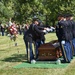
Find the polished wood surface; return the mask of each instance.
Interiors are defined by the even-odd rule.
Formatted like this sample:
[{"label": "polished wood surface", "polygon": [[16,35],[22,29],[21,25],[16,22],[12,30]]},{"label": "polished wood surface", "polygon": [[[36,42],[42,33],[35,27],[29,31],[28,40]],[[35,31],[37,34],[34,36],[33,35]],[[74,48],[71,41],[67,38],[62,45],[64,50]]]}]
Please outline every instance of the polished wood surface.
[{"label": "polished wood surface", "polygon": [[56,60],[61,56],[62,56],[61,50],[57,40],[53,40],[55,41],[52,41],[48,43],[42,44],[38,49],[39,54],[38,55],[38,59],[41,60]]}]

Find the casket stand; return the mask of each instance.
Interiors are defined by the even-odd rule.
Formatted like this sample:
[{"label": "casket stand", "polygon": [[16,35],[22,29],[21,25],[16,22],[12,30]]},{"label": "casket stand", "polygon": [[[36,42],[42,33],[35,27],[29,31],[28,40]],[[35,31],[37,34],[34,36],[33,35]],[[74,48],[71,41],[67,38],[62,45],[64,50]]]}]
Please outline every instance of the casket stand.
[{"label": "casket stand", "polygon": [[62,56],[62,54],[58,40],[54,40],[48,43],[42,44],[38,49],[38,60],[44,61],[47,60],[47,61],[52,60],[56,60]]}]

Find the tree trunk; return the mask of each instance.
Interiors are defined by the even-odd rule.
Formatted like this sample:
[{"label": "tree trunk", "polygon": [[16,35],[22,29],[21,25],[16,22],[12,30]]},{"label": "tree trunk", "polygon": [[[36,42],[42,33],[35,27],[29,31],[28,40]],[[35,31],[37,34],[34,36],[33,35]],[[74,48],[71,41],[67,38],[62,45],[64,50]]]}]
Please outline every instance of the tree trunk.
[{"label": "tree trunk", "polygon": [[52,21],[52,26],[55,27],[55,20]]}]

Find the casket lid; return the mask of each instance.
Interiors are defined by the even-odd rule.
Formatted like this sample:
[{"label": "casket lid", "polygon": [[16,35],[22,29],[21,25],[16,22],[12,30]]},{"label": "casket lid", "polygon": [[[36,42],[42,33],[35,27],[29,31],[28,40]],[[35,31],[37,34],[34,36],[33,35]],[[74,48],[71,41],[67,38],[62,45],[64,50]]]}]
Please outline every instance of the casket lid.
[{"label": "casket lid", "polygon": [[38,49],[54,49],[58,47],[58,44],[56,47],[56,44],[48,43],[44,43],[46,44],[42,44]]}]

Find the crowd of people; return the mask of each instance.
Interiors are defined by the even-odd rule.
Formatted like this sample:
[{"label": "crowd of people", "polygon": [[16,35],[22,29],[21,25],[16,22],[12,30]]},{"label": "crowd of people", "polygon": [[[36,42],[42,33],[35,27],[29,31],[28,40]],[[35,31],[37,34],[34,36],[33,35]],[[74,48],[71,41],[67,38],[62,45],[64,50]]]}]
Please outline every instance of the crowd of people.
[{"label": "crowd of people", "polygon": [[64,62],[70,63],[73,58],[73,57],[75,54],[75,23],[73,19],[73,15],[68,13],[66,14],[60,14],[58,17],[58,24],[56,26],[56,35],[58,38],[59,44],[60,42],[60,47],[62,51],[63,59],[64,57]]},{"label": "crowd of people", "polygon": [[18,34],[21,35],[25,34],[24,33],[25,30],[26,32],[28,25],[29,27],[28,23],[26,24],[21,25],[16,23],[15,21],[10,19],[9,22],[4,25],[1,21],[0,24],[0,36],[6,36],[10,37],[11,42],[13,40],[15,44],[15,46],[17,46],[17,42],[16,39],[18,36]]},{"label": "crowd of people", "polygon": [[14,20],[13,22],[11,21],[7,22],[9,23],[3,24],[4,23],[0,22],[0,35],[3,36],[7,36],[9,33],[8,28],[9,30],[9,28],[13,23],[14,22],[19,35],[21,35],[25,33],[23,32],[27,29],[25,28],[27,24],[21,24],[23,25],[17,24]]}]

